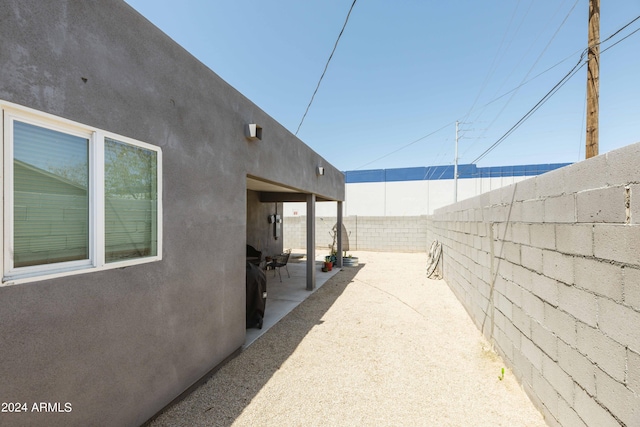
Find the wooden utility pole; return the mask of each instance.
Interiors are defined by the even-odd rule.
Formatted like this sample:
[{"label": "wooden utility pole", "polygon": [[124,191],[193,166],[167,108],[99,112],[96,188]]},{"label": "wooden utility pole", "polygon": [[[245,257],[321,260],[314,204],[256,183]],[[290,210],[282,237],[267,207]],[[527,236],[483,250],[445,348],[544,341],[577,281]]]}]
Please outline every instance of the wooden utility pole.
[{"label": "wooden utility pole", "polygon": [[588,55],[587,90],[586,142],[586,158],[597,156],[599,149],[598,129],[599,109],[599,53],[600,33],[599,29],[600,11],[600,0],[589,0]]}]

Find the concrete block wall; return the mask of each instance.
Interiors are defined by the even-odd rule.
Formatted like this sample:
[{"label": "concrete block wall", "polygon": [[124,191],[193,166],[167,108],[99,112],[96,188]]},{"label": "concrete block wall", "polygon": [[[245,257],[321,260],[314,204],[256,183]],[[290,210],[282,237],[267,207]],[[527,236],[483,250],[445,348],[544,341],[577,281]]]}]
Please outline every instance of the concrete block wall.
[{"label": "concrete block wall", "polygon": [[[285,249],[294,248],[306,248],[306,230],[307,216],[283,217],[283,246]],[[333,242],[332,230],[337,221],[337,217],[316,216],[315,226],[316,230],[315,237],[316,245],[316,249],[320,251],[319,254],[326,252],[325,255],[330,254],[330,248]],[[345,223],[349,234],[350,227]]]},{"label": "concrete block wall", "polygon": [[[427,216],[346,216],[343,220],[349,242],[349,250],[363,250],[397,252],[424,252],[428,251],[427,242]],[[302,216],[284,218],[284,248],[306,248],[306,217]],[[321,250],[328,250],[333,242],[332,229],[338,218],[319,216],[316,219],[316,247]]]},{"label": "concrete block wall", "polygon": [[640,144],[636,144],[439,209],[428,220],[428,241],[438,240],[443,243],[442,269],[444,278],[463,304],[478,327],[492,342],[551,426],[640,426],[640,185]]}]

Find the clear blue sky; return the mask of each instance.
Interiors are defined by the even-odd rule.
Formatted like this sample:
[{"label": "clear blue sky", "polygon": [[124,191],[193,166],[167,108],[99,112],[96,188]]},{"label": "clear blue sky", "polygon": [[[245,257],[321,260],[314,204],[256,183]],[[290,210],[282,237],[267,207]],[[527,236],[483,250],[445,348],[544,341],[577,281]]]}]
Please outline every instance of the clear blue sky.
[{"label": "clear blue sky", "polygon": [[[487,1],[361,0],[356,3],[315,99],[297,136],[341,170],[372,169],[453,164],[456,119],[460,121],[459,164],[471,163],[521,119],[539,100],[575,66],[587,44],[588,0],[499,0]],[[229,0],[126,0],[129,4],[216,73],[295,134],[347,15],[353,0],[299,1]],[[483,166],[570,162],[585,158],[586,67],[582,68],[528,120],[477,164]],[[600,69],[600,154],[640,141],[640,30],[602,54]],[[640,15],[640,0],[602,0],[600,31],[603,40]],[[601,47],[601,51],[640,27],[640,19]]]}]

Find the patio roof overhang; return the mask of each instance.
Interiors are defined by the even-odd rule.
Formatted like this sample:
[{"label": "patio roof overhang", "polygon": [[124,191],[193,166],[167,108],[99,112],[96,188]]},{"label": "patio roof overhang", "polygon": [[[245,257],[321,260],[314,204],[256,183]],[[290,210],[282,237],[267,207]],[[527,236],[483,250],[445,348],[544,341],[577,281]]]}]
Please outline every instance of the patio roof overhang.
[{"label": "patio roof overhang", "polygon": [[[260,202],[306,202],[307,198],[310,193],[285,185],[249,176],[247,176],[247,189],[259,192]],[[319,195],[316,195],[316,201],[339,201]]]}]

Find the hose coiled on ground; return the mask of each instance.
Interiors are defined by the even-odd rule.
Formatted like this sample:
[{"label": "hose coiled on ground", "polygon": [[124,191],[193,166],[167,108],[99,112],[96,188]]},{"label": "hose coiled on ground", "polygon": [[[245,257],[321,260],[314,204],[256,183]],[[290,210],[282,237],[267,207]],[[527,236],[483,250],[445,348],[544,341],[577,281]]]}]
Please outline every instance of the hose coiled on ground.
[{"label": "hose coiled on ground", "polygon": [[440,279],[441,275],[439,271],[437,272],[437,268],[441,255],[442,250],[442,246],[440,242],[435,239],[431,246],[428,254],[427,265],[427,278]]}]

